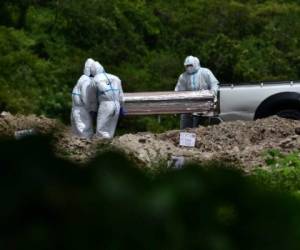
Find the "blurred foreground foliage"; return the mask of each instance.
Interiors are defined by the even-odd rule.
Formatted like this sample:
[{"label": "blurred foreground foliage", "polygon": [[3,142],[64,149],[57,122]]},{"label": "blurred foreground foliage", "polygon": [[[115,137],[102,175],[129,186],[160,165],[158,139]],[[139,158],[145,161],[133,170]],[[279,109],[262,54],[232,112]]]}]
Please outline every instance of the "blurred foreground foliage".
[{"label": "blurred foreground foliage", "polygon": [[257,181],[229,168],[222,163],[203,168],[194,164],[180,170],[170,170],[153,176],[138,168],[124,156],[115,152],[102,153],[83,167],[56,157],[50,144],[51,138],[31,137],[19,141],[9,140],[0,140],[1,155],[0,162],[0,195],[1,199],[0,214],[1,223],[0,248],[8,250],[13,249],[162,249],[253,250],[300,249],[300,201],[286,192],[280,193],[268,190],[263,186],[258,185]]},{"label": "blurred foreground foliage", "polygon": [[[284,1],[280,0],[267,1],[263,0],[237,0],[233,1],[211,0],[169,1],[157,0],[150,1],[142,0],[96,0],[89,2],[82,0],[0,0],[0,109],[14,112],[42,114],[68,121],[70,109],[70,92],[82,72],[83,64],[86,58],[92,57],[100,61],[105,67],[107,71],[119,75],[123,82],[125,91],[172,90],[182,69],[182,62],[186,55],[192,54],[200,57],[203,66],[210,68],[221,82],[229,82],[300,79],[300,48],[299,44],[300,16],[300,6],[297,0]],[[139,123],[156,131],[161,131],[160,125],[155,122],[155,118],[139,119]]]},{"label": "blurred foreground foliage", "polygon": [[267,169],[263,169],[259,168],[255,170],[254,174],[254,178],[266,187],[277,191],[284,192],[289,192],[294,194],[300,197],[300,151],[296,151],[288,154],[283,153],[276,149],[272,149],[274,150],[269,150],[266,154],[266,163]]}]

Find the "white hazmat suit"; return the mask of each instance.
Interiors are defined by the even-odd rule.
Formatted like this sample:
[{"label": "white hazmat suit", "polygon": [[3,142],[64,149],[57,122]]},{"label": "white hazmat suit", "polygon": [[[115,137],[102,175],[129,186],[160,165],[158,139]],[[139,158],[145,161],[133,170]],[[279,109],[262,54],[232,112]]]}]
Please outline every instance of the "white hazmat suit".
[{"label": "white hazmat suit", "polygon": [[109,139],[113,138],[116,128],[119,117],[120,109],[123,105],[123,92],[122,88],[121,81],[117,76],[110,74],[106,73],[101,65],[97,61],[92,68],[92,72],[97,72],[97,74],[94,78],[94,83],[97,89],[97,93],[99,106],[97,119],[97,123],[96,136]]},{"label": "white hazmat suit", "polygon": [[177,84],[175,88],[175,91],[188,91],[207,90],[211,90],[213,91],[215,95],[217,95],[218,87],[219,82],[210,70],[206,68],[202,68],[200,65],[199,59],[197,57],[189,56],[185,59],[184,65],[186,68],[186,72],[180,75]]},{"label": "white hazmat suit", "polygon": [[88,59],[85,63],[84,69],[84,73],[79,79],[72,92],[72,101],[71,122],[72,132],[76,135],[81,138],[88,138],[92,137],[94,132],[93,129],[92,118],[90,112],[97,112],[97,101],[96,90],[92,84],[91,73],[91,67],[95,61],[92,59]]},{"label": "white hazmat suit", "polygon": [[[200,65],[200,61],[197,57],[189,56],[184,60],[184,65],[186,69],[186,72],[182,73],[179,78],[176,86],[174,91],[191,91],[206,90],[210,90],[217,96],[219,82],[210,70],[206,68],[202,68]],[[201,117],[196,115],[186,114],[182,114],[180,122],[180,129],[184,129],[188,127],[198,127]]]}]

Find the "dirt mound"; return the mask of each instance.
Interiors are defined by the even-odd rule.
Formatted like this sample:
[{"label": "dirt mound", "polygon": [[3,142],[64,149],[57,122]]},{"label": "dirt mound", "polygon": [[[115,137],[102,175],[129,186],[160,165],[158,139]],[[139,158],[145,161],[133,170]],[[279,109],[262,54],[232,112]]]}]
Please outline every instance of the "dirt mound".
[{"label": "dirt mound", "polygon": [[300,122],[275,117],[249,122],[240,121],[223,123],[218,125],[185,130],[196,134],[196,145],[193,149],[179,146],[179,142],[180,130],[175,130],[160,134],[145,133],[131,134],[127,134],[115,138],[111,141],[95,139],[89,140],[81,139],[73,136],[69,127],[64,126],[55,120],[44,117],[38,117],[34,115],[27,116],[19,115],[14,116],[3,111],[0,115],[0,136],[15,136],[18,131],[34,129],[35,133],[44,134],[50,133],[54,134],[54,141],[58,155],[80,163],[90,159],[99,151],[114,148],[125,152],[132,159],[142,166],[152,166],[168,161],[173,157],[182,157],[187,161],[196,161],[201,162],[211,160],[218,160],[230,162],[243,166],[244,170],[249,171],[255,167],[264,165],[264,153],[269,149],[278,149],[284,152],[290,152],[300,149]]},{"label": "dirt mound", "polygon": [[65,128],[55,135],[56,143],[56,151],[59,156],[66,158],[73,161],[77,163],[84,163],[89,160],[93,158],[97,153],[101,151],[111,149],[111,141],[106,140],[94,139],[85,139],[79,138],[74,136],[69,128]]},{"label": "dirt mound", "polygon": [[76,137],[72,135],[70,128],[65,126],[61,123],[54,119],[50,119],[42,116],[30,115],[27,116],[18,114],[19,115],[13,115],[8,112],[2,112],[0,115],[0,136],[5,137],[12,137],[18,139],[30,135],[42,135],[51,134],[53,137],[53,143],[55,146],[55,150],[58,155],[76,162],[81,163],[86,161],[92,158],[96,153],[99,147],[101,150],[101,145],[105,145],[106,148],[108,143],[109,142],[101,140],[87,140]]},{"label": "dirt mound", "polygon": [[0,115],[0,135],[3,136],[14,136],[19,132],[29,130],[33,130],[34,133],[43,134],[52,133],[57,128],[62,126],[57,120],[51,119],[44,117],[43,116],[39,117],[35,115],[23,116],[25,115],[18,115],[14,116],[7,112],[2,112]]},{"label": "dirt mound", "polygon": [[264,163],[264,158],[263,154],[269,149],[279,149],[284,152],[289,152],[300,149],[300,139],[299,132],[300,122],[275,117],[247,122],[243,121],[228,122],[218,125],[185,130],[197,135],[196,144],[195,148],[187,148],[179,146],[179,131],[170,131],[162,134],[154,135],[149,133],[125,135],[115,139],[113,144],[117,146],[121,146],[125,152],[129,153],[149,166],[153,163],[158,163],[161,161],[168,161],[173,156],[182,156],[188,161],[193,161],[222,160],[244,166],[246,171],[250,171],[253,167],[263,165]]}]

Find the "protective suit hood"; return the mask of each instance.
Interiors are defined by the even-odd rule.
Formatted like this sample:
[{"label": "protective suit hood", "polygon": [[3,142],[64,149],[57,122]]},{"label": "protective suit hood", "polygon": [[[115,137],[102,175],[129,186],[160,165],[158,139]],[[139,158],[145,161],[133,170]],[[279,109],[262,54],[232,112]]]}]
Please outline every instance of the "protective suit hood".
[{"label": "protective suit hood", "polygon": [[87,76],[90,77],[91,73],[91,67],[94,63],[95,61],[92,59],[90,58],[86,60],[83,73]]},{"label": "protective suit hood", "polygon": [[91,69],[91,74],[92,76],[96,76],[98,74],[103,73],[105,72],[103,66],[97,61],[96,61],[92,64]]},{"label": "protective suit hood", "polygon": [[197,72],[200,68],[200,62],[198,58],[193,56],[189,56],[185,59],[184,63],[185,69],[186,67],[186,72],[189,74],[193,74]]}]

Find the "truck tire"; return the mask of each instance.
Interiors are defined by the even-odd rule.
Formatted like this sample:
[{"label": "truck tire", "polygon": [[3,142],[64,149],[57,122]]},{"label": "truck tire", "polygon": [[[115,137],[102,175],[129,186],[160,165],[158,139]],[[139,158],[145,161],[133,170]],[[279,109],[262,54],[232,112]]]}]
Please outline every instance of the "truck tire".
[{"label": "truck tire", "polygon": [[276,115],[283,118],[291,119],[296,120],[300,120],[300,111],[295,109],[287,109],[279,111]]},{"label": "truck tire", "polygon": [[286,92],[282,93],[279,93],[272,96],[268,98],[261,103],[257,109],[255,113],[254,120],[259,119],[275,115],[285,118],[297,120],[300,120],[300,95],[299,93],[291,92]]}]

